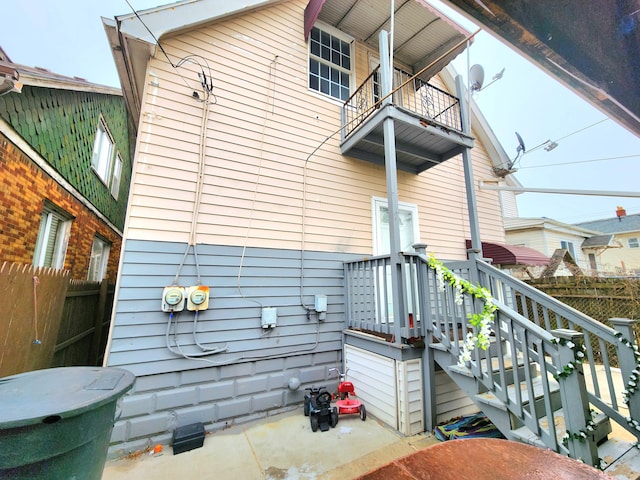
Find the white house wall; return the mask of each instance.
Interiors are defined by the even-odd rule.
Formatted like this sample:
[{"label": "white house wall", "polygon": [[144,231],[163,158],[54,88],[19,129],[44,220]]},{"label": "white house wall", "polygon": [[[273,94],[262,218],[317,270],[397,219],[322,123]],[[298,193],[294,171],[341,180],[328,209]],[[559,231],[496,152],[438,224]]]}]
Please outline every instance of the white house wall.
[{"label": "white house wall", "polygon": [[[278,4],[160,40],[173,63],[194,54],[213,79],[213,95],[206,127],[204,180],[194,248],[187,250],[196,195],[202,104],[193,98],[193,91],[201,91],[198,79],[199,67],[189,62],[173,69],[159,48],[149,66],[143,102],[113,325],[105,365],[128,368],[138,376],[134,390],[124,398],[122,416],[113,430],[114,451],[144,448],[150,438],[164,441],[175,426],[201,421],[211,429],[302,404],[304,387],[330,380],[329,369],[341,361],[341,330],[344,326],[343,260],[372,253],[371,198],[386,197],[384,168],[339,154],[339,134],[331,138],[312,156],[308,155],[340,127],[340,104],[307,90],[307,48],[303,33],[304,0],[297,0]],[[465,239],[470,238],[461,158],[455,158],[420,175],[398,172],[399,200],[419,205],[421,240],[442,259],[465,259]],[[189,353],[200,352],[192,337],[194,312],[178,314],[178,335],[167,331],[170,315],[160,310],[162,290],[176,279],[182,287],[197,284],[196,251],[202,284],[211,287],[210,307],[198,315],[197,340],[208,347],[227,346],[226,352],[199,359],[188,359],[167,349],[167,343]],[[477,191],[478,213],[483,240],[504,242],[498,192]],[[482,148],[476,148],[473,154],[476,179],[491,175],[491,165]],[[307,311],[316,294],[327,295],[329,308],[323,323]],[[356,86],[368,75],[367,50],[356,44]],[[262,307],[277,307],[277,327],[265,332],[260,326]],[[289,380],[301,381],[300,389],[288,389]]]}]

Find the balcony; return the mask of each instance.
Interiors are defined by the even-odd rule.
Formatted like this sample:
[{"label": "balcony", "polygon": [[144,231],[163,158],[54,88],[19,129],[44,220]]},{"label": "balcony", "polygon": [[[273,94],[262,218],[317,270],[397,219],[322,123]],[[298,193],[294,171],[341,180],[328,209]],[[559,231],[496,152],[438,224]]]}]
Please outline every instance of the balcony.
[{"label": "balcony", "polygon": [[462,131],[460,100],[454,96],[426,82],[403,71],[395,69],[393,77],[393,91],[390,102],[383,102],[380,78],[380,67],[377,67],[344,104],[342,112],[343,132],[341,147],[342,154],[378,164],[383,165],[385,160],[385,150],[383,130],[383,121],[388,118],[392,118],[394,122],[396,157],[397,169],[418,174],[447,160],[461,153],[464,148],[473,148],[473,139]]}]

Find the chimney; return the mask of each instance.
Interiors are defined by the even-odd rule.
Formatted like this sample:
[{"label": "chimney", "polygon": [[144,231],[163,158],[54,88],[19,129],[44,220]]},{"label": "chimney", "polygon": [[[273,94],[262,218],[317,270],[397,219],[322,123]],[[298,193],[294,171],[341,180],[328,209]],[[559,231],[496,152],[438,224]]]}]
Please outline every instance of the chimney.
[{"label": "chimney", "polygon": [[626,217],[626,212],[625,210],[622,206],[618,206],[616,212],[618,218],[620,222],[625,215]]}]

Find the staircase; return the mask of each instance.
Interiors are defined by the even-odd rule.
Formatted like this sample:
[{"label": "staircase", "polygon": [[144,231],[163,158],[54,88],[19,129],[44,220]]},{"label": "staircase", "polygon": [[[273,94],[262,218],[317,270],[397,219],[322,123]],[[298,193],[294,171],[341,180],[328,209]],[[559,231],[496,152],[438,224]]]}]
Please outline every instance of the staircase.
[{"label": "staircase", "polygon": [[[482,302],[466,293],[461,298],[454,285],[441,282],[423,254],[410,254],[405,257],[402,274],[406,317],[412,321],[394,322],[384,317],[386,301],[379,299],[387,265],[385,258],[378,257],[344,265],[349,302],[347,314],[350,326],[391,333],[396,338],[409,339],[422,336],[426,345],[423,355],[424,372],[443,369],[507,438],[547,448],[603,469],[614,478],[640,478],[640,450],[634,446],[640,437],[640,392],[634,393],[633,383],[640,383],[640,358],[631,319],[609,319],[613,329],[587,316],[480,260],[450,263],[445,266],[459,277],[490,290],[496,308],[488,349],[473,349],[470,361],[459,361],[466,334],[474,329],[469,323],[468,315],[482,310]],[[435,392],[432,375],[425,374],[425,392]],[[428,429],[434,428],[435,414],[433,410],[427,420]],[[371,324],[363,320],[368,315],[378,319]],[[623,400],[625,389],[629,392],[626,404]]]}]

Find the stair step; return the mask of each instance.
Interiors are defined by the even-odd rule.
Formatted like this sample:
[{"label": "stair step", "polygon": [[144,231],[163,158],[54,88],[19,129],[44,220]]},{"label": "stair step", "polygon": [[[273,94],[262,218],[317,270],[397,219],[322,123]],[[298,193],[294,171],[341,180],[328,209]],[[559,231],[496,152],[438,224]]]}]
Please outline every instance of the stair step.
[{"label": "stair step", "polygon": [[[496,395],[491,392],[484,392],[474,396],[481,402],[494,405],[496,402],[503,403]],[[543,383],[541,378],[537,376],[532,382],[534,397],[536,400],[544,397]],[[528,404],[530,397],[526,382],[521,382],[521,399],[523,404]],[[507,397],[511,403],[516,403],[516,385],[507,385]],[[559,392],[559,384],[553,380],[549,380],[549,385],[550,393],[553,394]]]},{"label": "stair step", "polygon": [[640,451],[633,442],[628,441],[615,438],[611,438],[598,447],[598,453],[600,458],[604,461],[605,467],[605,472],[614,478],[621,479],[636,479],[640,478]]},{"label": "stair step", "polygon": [[[596,413],[593,419],[596,426],[594,434],[596,441],[600,442],[606,439],[608,435],[612,431],[610,422],[608,417],[601,413]],[[511,431],[513,438],[522,442],[541,447],[545,447],[539,437],[526,426],[523,426]],[[557,440],[560,444],[566,432],[564,416],[562,409],[558,409],[553,415],[557,436]],[[540,427],[544,430],[549,430],[547,416],[539,418]]]}]

